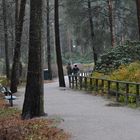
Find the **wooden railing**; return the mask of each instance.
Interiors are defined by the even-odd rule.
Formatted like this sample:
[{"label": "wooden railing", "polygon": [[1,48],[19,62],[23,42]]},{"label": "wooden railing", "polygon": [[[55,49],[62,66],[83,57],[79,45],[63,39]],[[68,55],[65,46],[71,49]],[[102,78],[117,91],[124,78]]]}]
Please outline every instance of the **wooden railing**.
[{"label": "wooden railing", "polygon": [[140,102],[140,83],[130,82],[123,81],[111,80],[106,79],[102,78],[96,78],[89,76],[91,75],[85,74],[82,74],[78,75],[69,75],[69,86],[70,88],[74,88],[78,89],[83,90],[95,91],[96,93],[100,92],[102,94],[106,94],[108,98],[114,95],[117,102],[120,101],[121,97],[120,99],[121,95],[123,99],[125,104],[127,105],[130,101],[136,103],[136,106],[139,106]]}]

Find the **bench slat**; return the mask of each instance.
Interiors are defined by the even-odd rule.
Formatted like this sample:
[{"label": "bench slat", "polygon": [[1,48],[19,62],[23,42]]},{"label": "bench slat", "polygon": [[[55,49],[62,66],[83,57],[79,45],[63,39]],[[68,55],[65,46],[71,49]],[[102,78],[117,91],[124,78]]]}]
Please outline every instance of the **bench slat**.
[{"label": "bench slat", "polygon": [[[9,95],[4,97],[6,98],[4,99],[11,100],[11,95]],[[14,100],[18,97],[12,95],[12,100]]]}]

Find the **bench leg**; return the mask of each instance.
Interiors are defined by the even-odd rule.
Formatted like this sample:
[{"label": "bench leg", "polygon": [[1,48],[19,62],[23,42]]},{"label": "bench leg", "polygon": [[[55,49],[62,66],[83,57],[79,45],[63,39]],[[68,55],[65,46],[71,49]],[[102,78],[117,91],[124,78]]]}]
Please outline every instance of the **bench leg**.
[{"label": "bench leg", "polygon": [[11,99],[9,99],[10,106],[12,107],[13,105],[13,100]]}]

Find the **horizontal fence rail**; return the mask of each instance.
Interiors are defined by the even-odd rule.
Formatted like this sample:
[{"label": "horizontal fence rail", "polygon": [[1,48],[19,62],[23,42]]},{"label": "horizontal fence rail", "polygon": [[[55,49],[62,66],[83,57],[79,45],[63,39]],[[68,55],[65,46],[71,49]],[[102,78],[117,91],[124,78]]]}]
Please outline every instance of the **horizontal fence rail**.
[{"label": "horizontal fence rail", "polygon": [[140,90],[140,83],[130,82],[123,81],[111,80],[105,79],[103,78],[99,78],[91,77],[90,74],[86,74],[80,73],[82,74],[74,75],[69,75],[69,86],[70,88],[74,88],[78,89],[83,90],[95,91],[97,93],[106,94],[108,98],[112,96],[114,96],[117,102],[123,102],[127,105],[129,102],[134,103],[136,103],[136,106],[139,106],[140,102],[140,94],[139,96]]}]

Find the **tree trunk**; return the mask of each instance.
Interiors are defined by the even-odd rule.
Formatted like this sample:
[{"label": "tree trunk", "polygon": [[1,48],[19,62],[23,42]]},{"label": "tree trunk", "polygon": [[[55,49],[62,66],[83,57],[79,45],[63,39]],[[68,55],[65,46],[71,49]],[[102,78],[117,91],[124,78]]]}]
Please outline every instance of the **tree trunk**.
[{"label": "tree trunk", "polygon": [[136,0],[137,13],[138,24],[139,32],[139,41],[140,39],[140,0]]},{"label": "tree trunk", "polygon": [[19,7],[19,0],[16,0],[16,16],[15,14],[16,19],[15,32],[15,47],[14,52],[13,63],[12,67],[11,80],[11,86],[10,88],[12,92],[13,93],[17,92],[17,87],[19,83],[19,79],[20,75],[19,73],[20,63],[20,59],[21,51],[20,53],[21,45],[21,40],[23,25],[24,20],[24,16],[25,10],[26,0],[21,0],[20,6],[20,10]]},{"label": "tree trunk", "polygon": [[59,83],[60,88],[61,87],[65,87],[65,83],[63,71],[62,62],[61,52],[60,43],[59,28],[59,7],[58,0],[55,0],[55,15],[54,20],[55,18],[55,25],[54,23],[55,29],[55,42],[56,48],[57,62],[58,69]]},{"label": "tree trunk", "polygon": [[47,55],[48,65],[49,79],[50,80],[52,80],[52,75],[51,62],[51,52],[50,39],[50,11],[49,0],[46,0],[47,4]]},{"label": "tree trunk", "polygon": [[69,54],[69,61],[72,65],[72,38],[71,33],[69,29],[69,26],[67,29],[67,43]]},{"label": "tree trunk", "polygon": [[42,0],[31,0],[30,3],[30,28],[29,47],[29,52],[28,67],[27,80],[25,96],[23,108],[22,113],[22,118],[25,119],[30,119],[34,117],[38,117],[39,116],[44,115],[44,104],[43,100],[44,96],[43,91],[43,64],[42,60],[43,60],[42,54],[43,56],[42,50],[43,50],[41,42],[42,32]]},{"label": "tree trunk", "polygon": [[2,0],[2,3],[3,7],[2,5],[3,9],[3,15],[4,29],[4,33],[5,47],[5,57],[6,71],[6,76],[9,80],[10,76],[9,63],[9,55],[8,51],[9,53],[8,48],[8,37],[7,24],[7,14],[6,16],[7,12],[5,0]]},{"label": "tree trunk", "polygon": [[113,48],[115,45],[115,38],[114,31],[113,18],[113,13],[112,4],[112,0],[107,0],[108,5],[109,19],[109,23],[111,36],[111,44]]},{"label": "tree trunk", "polygon": [[97,62],[97,55],[94,42],[94,30],[92,17],[91,8],[91,2],[92,1],[88,0],[88,7],[89,21],[90,25],[91,37],[91,41],[93,53],[94,60],[95,66]]}]

